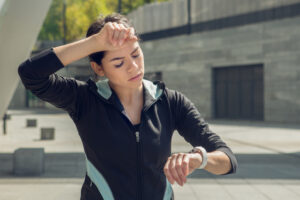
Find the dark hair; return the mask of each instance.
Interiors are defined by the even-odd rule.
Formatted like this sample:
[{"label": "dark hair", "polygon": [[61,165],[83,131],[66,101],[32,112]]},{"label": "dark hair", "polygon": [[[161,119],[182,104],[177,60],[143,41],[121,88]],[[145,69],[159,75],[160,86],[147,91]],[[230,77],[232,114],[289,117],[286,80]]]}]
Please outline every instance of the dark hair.
[{"label": "dark hair", "polygon": [[[86,37],[88,37],[97,33],[104,27],[105,23],[112,22],[116,22],[116,23],[124,25],[127,28],[131,27],[135,28],[132,25],[127,18],[123,15],[117,13],[113,13],[104,17],[103,16],[99,17],[96,21],[91,24],[88,29],[86,35]],[[97,63],[99,65],[101,65],[101,62],[104,56],[104,51],[100,52],[97,52],[89,55],[89,61],[93,61]],[[134,28],[135,35],[139,40],[141,40],[140,39]]]}]

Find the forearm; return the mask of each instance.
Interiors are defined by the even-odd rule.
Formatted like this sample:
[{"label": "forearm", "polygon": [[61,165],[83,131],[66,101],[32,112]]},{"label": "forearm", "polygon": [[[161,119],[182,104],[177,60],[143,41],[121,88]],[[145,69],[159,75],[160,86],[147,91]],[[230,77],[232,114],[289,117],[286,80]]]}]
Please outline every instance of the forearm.
[{"label": "forearm", "polygon": [[208,159],[206,167],[204,169],[211,173],[218,175],[225,174],[231,170],[231,163],[229,158],[224,152],[220,151],[212,151],[214,152],[207,153]]},{"label": "forearm", "polygon": [[93,53],[101,51],[105,48],[103,48],[96,42],[94,37],[92,35],[91,37],[85,38],[75,42],[53,48],[54,51],[57,56],[64,66],[65,66],[71,63],[87,56]]}]

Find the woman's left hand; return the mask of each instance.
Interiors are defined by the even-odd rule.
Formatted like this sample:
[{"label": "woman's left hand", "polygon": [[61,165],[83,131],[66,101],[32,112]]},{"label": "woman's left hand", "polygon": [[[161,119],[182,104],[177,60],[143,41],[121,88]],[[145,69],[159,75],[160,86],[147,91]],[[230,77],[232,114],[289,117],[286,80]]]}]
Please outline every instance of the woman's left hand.
[{"label": "woman's left hand", "polygon": [[181,187],[185,182],[186,184],[186,176],[193,172],[196,169],[201,165],[202,161],[202,156],[198,153],[177,153],[179,154],[174,154],[168,158],[168,159],[164,167],[164,172],[168,180],[172,185],[176,181]]}]

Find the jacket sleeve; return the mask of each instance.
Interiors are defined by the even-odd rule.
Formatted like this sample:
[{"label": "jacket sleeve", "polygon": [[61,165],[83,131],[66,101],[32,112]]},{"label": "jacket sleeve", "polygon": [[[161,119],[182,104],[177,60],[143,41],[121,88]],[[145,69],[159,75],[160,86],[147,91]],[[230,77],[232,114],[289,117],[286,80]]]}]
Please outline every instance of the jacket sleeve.
[{"label": "jacket sleeve", "polygon": [[43,51],[21,63],[18,68],[18,72],[22,82],[24,84],[25,88],[29,90],[40,99],[48,102],[59,108],[63,109],[69,113],[71,117],[77,118],[79,110],[80,98],[78,98],[79,94],[79,89],[84,83],[71,78],[67,78],[58,75],[54,73],[64,67],[59,59],[51,48]]},{"label": "jacket sleeve", "polygon": [[181,136],[194,147],[197,146],[202,146],[208,151],[206,152],[211,152],[217,150],[221,151],[227,154],[230,159],[232,168],[227,174],[234,173],[236,172],[237,162],[236,158],[231,150],[221,138],[215,133],[211,131],[208,125],[201,116],[199,112],[192,102],[185,96],[179,92],[173,90],[169,90],[169,95],[170,104],[174,118],[175,127]]}]

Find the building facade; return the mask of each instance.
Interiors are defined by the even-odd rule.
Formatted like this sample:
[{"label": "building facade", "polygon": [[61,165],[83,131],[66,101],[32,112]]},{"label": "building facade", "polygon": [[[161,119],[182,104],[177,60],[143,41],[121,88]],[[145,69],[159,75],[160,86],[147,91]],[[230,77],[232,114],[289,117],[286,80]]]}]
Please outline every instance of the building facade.
[{"label": "building facade", "polygon": [[[300,7],[300,1],[276,1],[269,0],[262,1],[258,0],[240,1],[229,0],[221,1],[213,0],[207,1],[201,0],[183,1],[177,0],[165,3],[149,5],[139,9],[129,15],[141,34],[143,40],[142,47],[145,57],[145,66],[147,71],[162,73],[163,80],[169,88],[176,89],[182,92],[193,101],[204,117],[220,119],[239,119],[277,122],[300,123]],[[181,8],[182,14],[177,14],[178,23],[172,19]],[[155,13],[156,7],[161,9],[158,15],[149,15],[149,13]],[[155,21],[159,25],[152,25]],[[164,21],[169,21],[168,25]]]},{"label": "building facade", "polygon": [[[300,0],[246,0],[242,1],[228,0],[174,0],[169,2],[150,4],[139,8],[128,15],[143,40],[141,44],[144,54],[147,75],[153,80],[162,79],[168,88],[179,90],[192,100],[202,115],[206,118],[238,120],[256,120],[269,122],[300,123],[300,4]],[[92,74],[87,59],[76,67],[70,65],[58,73],[74,77],[79,75],[88,76]],[[22,94],[15,94],[15,99],[21,100]]]}]

